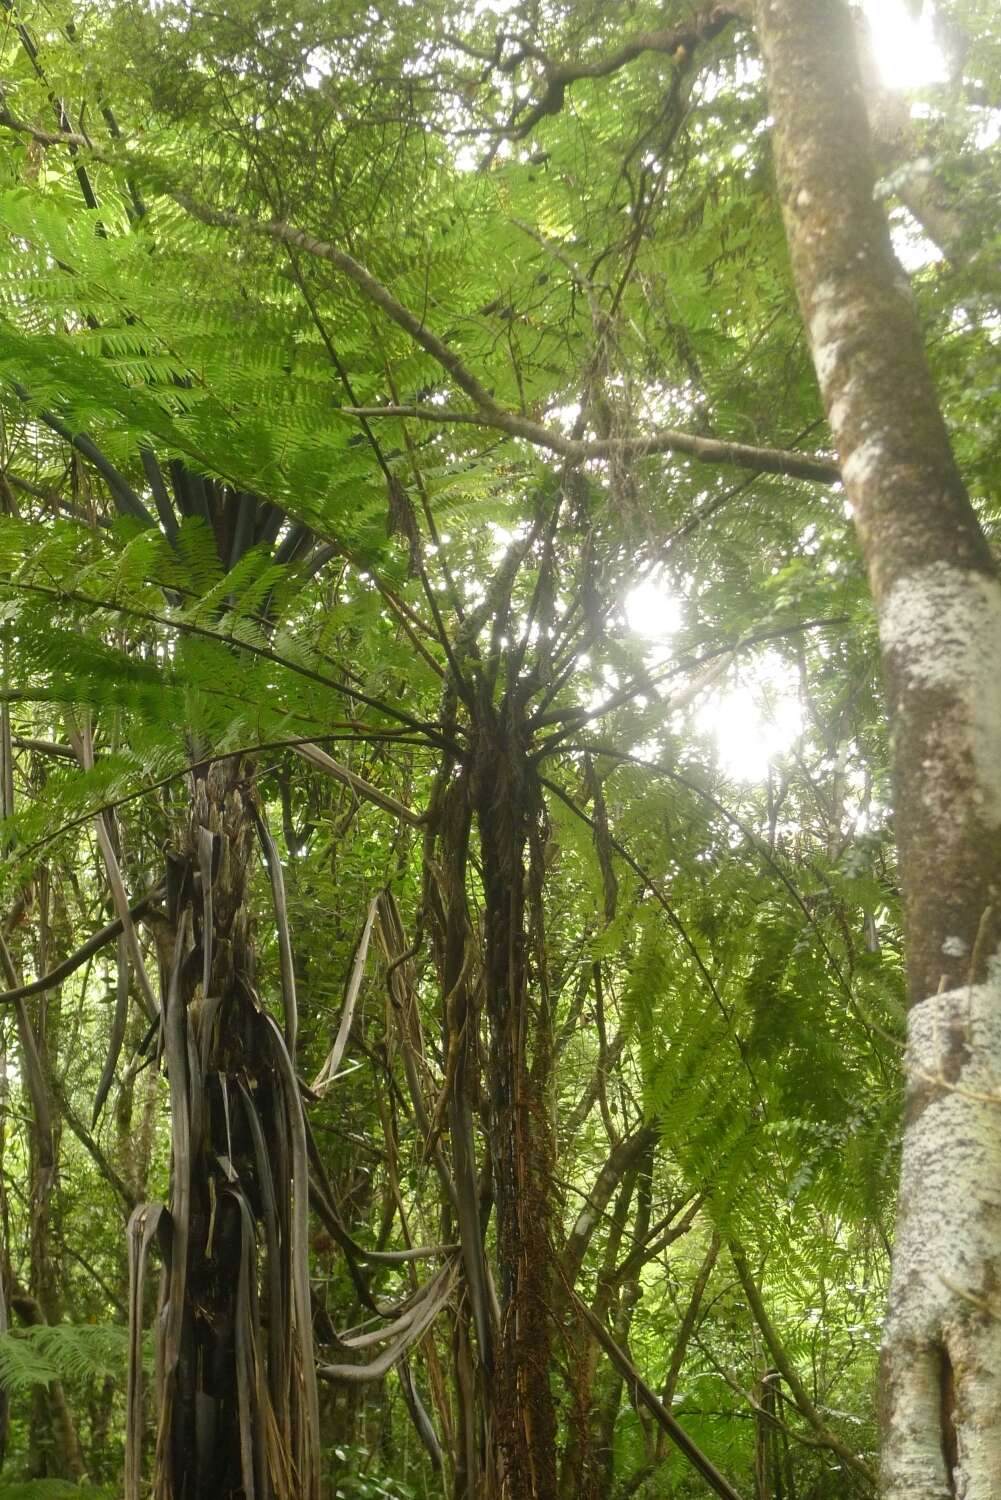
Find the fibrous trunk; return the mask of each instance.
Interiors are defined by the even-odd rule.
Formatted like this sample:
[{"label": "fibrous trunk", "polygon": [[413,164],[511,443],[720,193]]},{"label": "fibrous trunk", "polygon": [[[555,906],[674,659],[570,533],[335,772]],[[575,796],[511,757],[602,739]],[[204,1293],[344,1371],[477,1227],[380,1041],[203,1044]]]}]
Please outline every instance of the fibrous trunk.
[{"label": "fibrous trunk", "polygon": [[[172,1174],[169,1212],[159,1218],[165,1264],[157,1339],[158,1415],[154,1492],[161,1500],[218,1500],[222,1497],[314,1497],[318,1492],[317,1406],[306,1257],[307,1170],[304,1126],[296,1078],[281,1033],[267,1014],[255,989],[246,897],[247,872],[255,835],[249,767],[234,757],[196,772],[187,848],[172,863],[170,901],[177,934],[164,988],[161,1040],[171,1096]],[[146,1248],[155,1222],[151,1205],[144,1205],[133,1218],[133,1240]],[[137,1435],[130,1423],[127,1471],[130,1493],[138,1489]],[[140,1409],[133,1372],[129,1411]]]},{"label": "fibrous trunk", "polygon": [[505,1465],[505,1493],[512,1500],[555,1500],[557,1489],[555,1450],[556,1424],[550,1381],[553,1304],[550,1206],[552,1195],[553,1134],[549,1115],[550,1023],[541,971],[530,984],[529,930],[531,925],[528,852],[541,824],[541,795],[516,725],[502,719],[481,735],[472,778],[472,796],[480,838],[484,887],[485,993],[489,1030],[489,1123],[496,1215],[501,1325],[496,1354],[496,1412]]}]

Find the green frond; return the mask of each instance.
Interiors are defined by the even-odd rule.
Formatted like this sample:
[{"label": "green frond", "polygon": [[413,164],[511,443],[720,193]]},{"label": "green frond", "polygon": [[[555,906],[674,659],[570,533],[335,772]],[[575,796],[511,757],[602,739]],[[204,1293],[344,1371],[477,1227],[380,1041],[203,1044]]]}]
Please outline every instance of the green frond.
[{"label": "green frond", "polygon": [[128,1330],[120,1324],[42,1324],[0,1335],[0,1386],[13,1394],[38,1385],[49,1385],[53,1380],[74,1383],[91,1378],[122,1378],[128,1347]]}]

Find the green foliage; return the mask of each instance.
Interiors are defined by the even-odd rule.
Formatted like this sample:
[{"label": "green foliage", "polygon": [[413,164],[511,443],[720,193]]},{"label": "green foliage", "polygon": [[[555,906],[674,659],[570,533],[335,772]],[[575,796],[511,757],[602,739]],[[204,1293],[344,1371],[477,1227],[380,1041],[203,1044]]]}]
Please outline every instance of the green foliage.
[{"label": "green foliage", "polygon": [[[360,928],[374,893],[393,889],[409,949],[394,960],[373,939],[340,1077],[307,1111],[338,1207],[357,1242],[382,1249],[455,1237],[454,1215],[410,1100],[410,1046],[438,1151],[455,1161],[448,1111],[449,1018],[438,917],[450,874],[442,857],[442,804],[485,725],[510,724],[547,783],[524,886],[533,899],[526,1015],[554,1138],[553,1239],[569,1231],[618,1145],[655,1120],[654,1156],[617,1181],[589,1240],[580,1279],[652,1384],[661,1384],[713,1231],[725,1240],[682,1361],[674,1410],[696,1441],[749,1493],[762,1340],[724,1262],[727,1238],[744,1244],[784,1347],[847,1442],[871,1453],[874,1346],[883,1304],[900,1112],[903,967],[878,640],[859,552],[841,490],[656,452],[578,465],[486,426],[377,415],[383,405],[474,413],[455,358],[508,414],[593,438],[633,437],[663,426],[765,446],[829,451],[773,190],[765,94],[750,29],[730,26],[692,59],[646,49],[626,66],[576,80],[523,138],[495,139],[497,123],[541,100],[549,58],[595,63],[634,35],[690,22],[681,3],[536,8],[522,53],[528,10],[451,4],[364,11],[334,3],[111,4],[72,18],[29,2],[17,11],[43,56],[39,73],[12,27],[3,35],[5,105],[50,130],[59,98],[98,147],[70,154],[7,130],[0,174],[0,687],[10,720],[14,795],[0,884],[13,958],[31,979],[113,918],[94,818],[110,810],[128,895],[152,888],[185,838],[190,771],[208,755],[248,752],[248,786],[280,849],[300,1010],[298,1072],[314,1078],[335,1036]],[[120,1465],[125,1273],[116,1178],[144,1197],[168,1196],[168,1099],[133,981],[105,1113],[87,1132],[118,998],[113,944],[31,1006],[64,1123],[41,1250],[28,1221],[40,1193],[31,1098],[15,1066],[1,1152],[12,1228],[3,1250],[26,1285],[50,1275],[69,1319],[0,1338],[0,1382],[15,1406],[12,1465],[27,1460],[38,1391],[60,1379],[101,1476]],[[915,115],[939,181],[973,207],[969,260],[924,264],[912,278],[947,419],[970,487],[995,531],[999,464],[993,219],[998,146],[980,146],[996,96],[1001,34],[990,6],[960,0],[939,8],[969,36],[968,90],[933,87]],[[331,1396],[325,1462],[343,1500],[407,1500],[441,1491],[405,1414],[381,1387],[370,1397]],[[471,1112],[479,1172],[491,1160],[483,854],[475,823],[462,852]],[[454,1433],[462,1303],[413,1356],[437,1431]],[[267,871],[254,863],[246,897],[261,1008],[280,1012],[282,948]],[[355,256],[383,290],[373,297],[305,245],[206,223],[176,193],[252,224],[284,222]],[[359,1318],[347,1260],[317,1232],[310,1262],[319,1333]],[[622,1390],[612,1426],[615,1494],[649,1463],[649,1437]],[[563,1442],[580,1424],[578,1350],[559,1307],[568,1342],[551,1371]],[[840,1475],[821,1449],[795,1448],[797,1493],[833,1497]],[[643,582],[661,588],[672,629],[630,628],[629,598]],[[739,753],[794,701],[797,724],[749,775]],[[694,1496],[696,1480],[673,1452],[636,1493]],[[0,1487],[9,1500],[104,1493],[49,1479]],[[390,1304],[413,1290],[395,1267],[365,1265],[369,1292]],[[384,310],[391,294],[454,358],[443,364]],[[177,467],[218,494],[202,515],[166,482]],[[361,782],[326,777],[295,751],[316,740]],[[138,927],[153,983],[163,956],[163,916]],[[93,768],[67,754],[70,725],[94,731]],[[615,1392],[601,1366],[586,1421],[597,1445],[597,1400]],[[749,697],[760,711],[758,728],[718,711]],[[366,785],[410,808],[416,827],[366,797]],[[254,524],[238,549],[231,524],[242,494]],[[403,1032],[392,975],[405,979],[413,1032]],[[147,454],[164,480],[170,523],[157,508]],[[123,485],[158,524],[121,514]],[[659,1240],[694,1201],[699,1209],[686,1233]]]},{"label": "green foliage", "polygon": [[331,1478],[332,1492],[336,1500],[415,1500],[417,1492],[413,1486],[391,1475],[373,1474],[369,1456],[363,1448],[338,1444],[333,1447],[333,1457],[336,1461]]},{"label": "green foliage", "polygon": [[127,1348],[127,1330],[119,1324],[41,1324],[0,1335],[0,1386],[11,1393],[19,1393],[37,1385],[47,1386],[53,1380],[75,1383],[91,1378],[123,1378]]},{"label": "green foliage", "polygon": [[0,1500],[114,1500],[118,1492],[117,1486],[111,1484],[107,1485],[77,1484],[62,1479],[38,1479],[22,1482],[0,1482]]}]

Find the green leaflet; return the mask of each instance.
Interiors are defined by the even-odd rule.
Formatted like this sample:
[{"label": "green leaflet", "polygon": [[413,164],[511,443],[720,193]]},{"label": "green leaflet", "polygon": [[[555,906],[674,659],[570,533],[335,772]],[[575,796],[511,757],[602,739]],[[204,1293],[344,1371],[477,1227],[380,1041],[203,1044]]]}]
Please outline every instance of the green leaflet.
[{"label": "green leaflet", "polygon": [[53,1380],[72,1382],[109,1376],[118,1379],[123,1375],[127,1350],[127,1329],[117,1324],[42,1324],[0,1335],[0,1386],[12,1393],[23,1391],[34,1385],[47,1385]]}]

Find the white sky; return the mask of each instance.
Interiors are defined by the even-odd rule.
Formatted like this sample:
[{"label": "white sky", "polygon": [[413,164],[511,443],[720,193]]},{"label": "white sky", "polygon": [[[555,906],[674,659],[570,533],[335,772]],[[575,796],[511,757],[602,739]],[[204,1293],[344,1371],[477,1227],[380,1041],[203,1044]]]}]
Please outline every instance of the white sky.
[{"label": "white sky", "polygon": [[864,0],[863,6],[872,32],[875,55],[885,85],[889,88],[915,88],[947,78],[945,59],[934,37],[932,23],[933,7],[925,2],[919,19],[915,22],[902,0]]},{"label": "white sky", "polygon": [[[720,688],[711,688],[690,705],[691,722],[696,732],[714,739],[717,762],[726,775],[744,782],[764,781],[770,764],[782,758],[802,733],[804,726],[798,676],[791,673],[777,652],[767,651],[737,663],[727,673]],[[670,640],[682,623],[681,605],[662,578],[652,575],[626,593],[623,603],[627,627],[650,644],[645,660],[654,669],[669,655]]]},{"label": "white sky", "polygon": [[735,669],[729,675],[731,686],[710,694],[694,712],[694,723],[697,730],[715,738],[717,760],[722,770],[731,778],[747,782],[760,782],[766,779],[769,766],[784,756],[803,732],[804,722],[798,680],[778,654],[769,652],[757,660]]},{"label": "white sky", "polygon": [[654,645],[666,645],[681,624],[681,603],[668,589],[661,575],[653,573],[628,591],[623,602],[626,621],[629,629],[645,637]]}]

